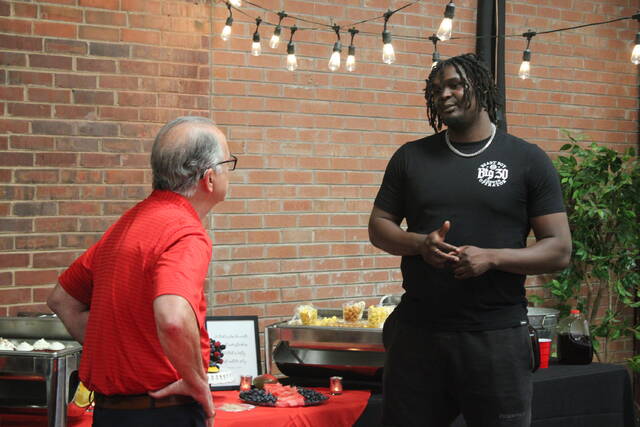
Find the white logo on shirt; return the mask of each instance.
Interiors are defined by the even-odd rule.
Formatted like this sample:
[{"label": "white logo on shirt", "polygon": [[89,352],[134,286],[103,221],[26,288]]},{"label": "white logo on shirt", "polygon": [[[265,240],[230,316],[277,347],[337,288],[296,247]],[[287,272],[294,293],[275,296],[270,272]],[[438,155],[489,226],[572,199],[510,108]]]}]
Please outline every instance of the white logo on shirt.
[{"label": "white logo on shirt", "polygon": [[480,183],[489,187],[499,187],[507,182],[509,172],[506,165],[497,161],[488,161],[479,166],[477,178]]}]

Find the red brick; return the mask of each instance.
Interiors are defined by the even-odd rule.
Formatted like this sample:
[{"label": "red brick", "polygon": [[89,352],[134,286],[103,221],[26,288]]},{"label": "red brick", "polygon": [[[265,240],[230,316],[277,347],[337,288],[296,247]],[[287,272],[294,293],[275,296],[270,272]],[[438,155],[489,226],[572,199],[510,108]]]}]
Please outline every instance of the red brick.
[{"label": "red brick", "polygon": [[8,289],[0,289],[0,300],[4,304],[14,304],[18,303],[31,302],[31,288],[14,288]]},{"label": "red brick", "polygon": [[11,272],[0,272],[0,286],[9,286],[13,285],[13,276]]},{"label": "red brick", "polygon": [[41,88],[27,88],[27,96],[29,101],[43,102],[58,103],[70,103],[70,96],[71,92],[67,90],[49,89]]},{"label": "red brick", "polygon": [[53,183],[57,182],[58,178],[58,170],[15,170],[15,178],[16,182],[21,183]]},{"label": "red brick", "polygon": [[13,116],[34,117],[46,118],[51,116],[51,106],[46,104],[38,104],[16,103],[9,103],[7,107],[7,111],[9,115]]},{"label": "red brick", "polygon": [[[110,25],[108,26],[125,27],[126,25],[126,14],[121,12],[113,12],[90,10],[85,10],[85,19],[87,23],[93,24]],[[105,3],[100,1],[99,3]],[[128,41],[123,39],[122,41]]]},{"label": "red brick", "polygon": [[20,53],[0,52],[0,65],[9,66],[26,66],[26,55]]},{"label": "red brick", "polygon": [[19,70],[10,70],[8,77],[8,83],[15,85],[23,84],[27,85],[31,85],[51,86],[53,81],[53,75],[49,73],[43,72],[31,72]]},{"label": "red brick", "polygon": [[58,121],[32,121],[32,129],[34,134],[64,135],[72,134],[72,128],[71,124]]},{"label": "red brick", "polygon": [[116,65],[115,61],[109,60],[105,60],[85,58],[77,58],[77,71],[91,71],[107,73],[112,73],[116,72]]},{"label": "red brick", "polygon": [[40,218],[35,218],[34,227],[34,231],[42,233],[49,232],[73,232],[78,231],[77,220],[74,218],[66,218],[62,217],[46,218],[38,217]]},{"label": "red brick", "polygon": [[33,166],[33,155],[29,153],[13,152],[4,152],[0,158],[0,166],[9,166],[13,167],[22,166]]},{"label": "red brick", "polygon": [[70,40],[50,39],[46,39],[45,42],[45,51],[52,53],[66,53],[83,55],[87,53],[88,48],[86,43],[77,41]]},{"label": "red brick", "polygon": [[59,246],[58,236],[44,235],[32,235],[28,236],[16,236],[15,241],[15,245],[17,250],[30,250],[53,249]]},{"label": "red brick", "polygon": [[42,55],[30,54],[29,57],[29,61],[32,67],[41,68],[47,68],[60,69],[71,70],[72,66],[72,58],[68,57],[61,56],[47,55]]},{"label": "red brick", "polygon": [[36,37],[24,37],[6,34],[0,34],[0,48],[3,48],[13,50],[41,51],[43,44],[43,39]]},{"label": "red brick", "polygon": [[13,5],[14,11],[14,15],[18,17],[33,18],[37,17],[37,5],[24,3],[20,3],[14,2]]},{"label": "red brick", "polygon": [[17,87],[9,87],[3,86],[5,87],[0,87],[0,99],[5,100],[12,100],[19,101],[23,100],[23,95],[24,89]]},{"label": "red brick", "polygon": [[23,253],[11,253],[7,254],[3,253],[0,253],[0,268],[4,269],[8,268],[23,267],[29,267],[29,254]]},{"label": "red brick", "polygon": [[79,26],[79,38],[83,39],[94,40],[109,41],[116,42],[120,40],[120,30],[116,28],[107,27],[91,26]]},{"label": "red brick", "polygon": [[60,21],[77,22],[82,22],[82,11],[81,9],[66,7],[43,5],[41,5],[39,9],[40,11],[40,18],[48,20]]},{"label": "red brick", "polygon": [[92,119],[96,117],[96,107],[81,106],[77,106],[57,105],[56,108],[56,117],[63,119]]},{"label": "red brick", "polygon": [[32,220],[30,219],[0,218],[0,219],[0,232],[29,232],[33,230],[32,224]]},{"label": "red brick", "polygon": [[54,37],[59,38],[59,37],[72,38],[76,38],[77,29],[76,25],[72,24],[67,24],[56,22],[40,22],[36,21],[34,24],[34,34],[38,35]]},{"label": "red brick", "polygon": [[116,10],[119,9],[119,0],[79,0],[79,6],[91,8],[96,8]]},{"label": "red brick", "polygon": [[48,137],[25,135],[10,135],[10,142],[11,148],[21,150],[52,150],[54,147],[54,142],[52,138]]},{"label": "red brick", "polygon": [[57,87],[79,89],[77,88],[88,89],[92,89],[97,87],[97,78],[94,76],[71,74],[55,74],[55,81],[54,85]]},{"label": "red brick", "polygon": [[3,32],[12,33],[31,34],[31,22],[27,20],[12,19],[0,17],[0,28],[2,28]]},{"label": "red brick", "polygon": [[79,254],[76,252],[45,252],[41,253],[33,253],[33,268],[54,268],[67,267],[76,259]]}]

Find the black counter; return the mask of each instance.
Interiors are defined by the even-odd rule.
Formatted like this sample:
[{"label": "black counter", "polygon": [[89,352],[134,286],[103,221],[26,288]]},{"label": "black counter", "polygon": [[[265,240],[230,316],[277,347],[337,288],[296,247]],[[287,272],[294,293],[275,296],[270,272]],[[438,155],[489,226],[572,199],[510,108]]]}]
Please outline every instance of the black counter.
[{"label": "black counter", "polygon": [[[594,363],[587,365],[560,365],[552,361],[547,369],[541,369],[534,374],[533,379],[534,388],[532,414],[532,427],[636,427],[630,378],[626,368],[620,365]],[[354,427],[381,427],[382,397],[379,383],[362,382],[344,382],[345,389],[370,389],[372,393],[367,406]],[[328,386],[328,380],[291,378],[289,382],[303,386]],[[466,427],[464,419],[460,416],[451,427]]]}]

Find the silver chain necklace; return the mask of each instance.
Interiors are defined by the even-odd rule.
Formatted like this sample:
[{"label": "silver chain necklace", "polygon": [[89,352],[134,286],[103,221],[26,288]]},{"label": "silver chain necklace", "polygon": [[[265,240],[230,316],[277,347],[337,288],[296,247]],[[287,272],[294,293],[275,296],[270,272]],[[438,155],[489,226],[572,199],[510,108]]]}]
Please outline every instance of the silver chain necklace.
[{"label": "silver chain necklace", "polygon": [[493,140],[496,133],[496,126],[491,122],[492,130],[491,135],[489,139],[485,145],[477,151],[472,153],[465,153],[460,151],[453,146],[449,139],[448,130],[445,133],[445,141],[450,150],[454,153],[460,156],[465,157],[473,157],[478,155],[485,151],[489,147]]}]

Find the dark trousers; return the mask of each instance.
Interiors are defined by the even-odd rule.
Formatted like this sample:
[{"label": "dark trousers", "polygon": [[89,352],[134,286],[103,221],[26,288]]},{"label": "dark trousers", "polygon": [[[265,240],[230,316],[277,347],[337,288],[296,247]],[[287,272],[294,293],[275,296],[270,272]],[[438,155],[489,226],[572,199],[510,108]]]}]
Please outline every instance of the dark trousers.
[{"label": "dark trousers", "polygon": [[191,404],[150,409],[131,410],[95,408],[93,416],[93,427],[206,427],[206,417],[201,405],[194,403]]},{"label": "dark trousers", "polygon": [[383,423],[387,426],[409,427],[413,426],[438,427],[448,427],[461,412],[468,427],[529,427],[531,422],[532,383],[531,378],[531,347],[527,326],[487,331],[429,332],[398,320],[397,314],[393,313],[385,323],[383,335],[385,343],[386,357],[383,380]]}]

